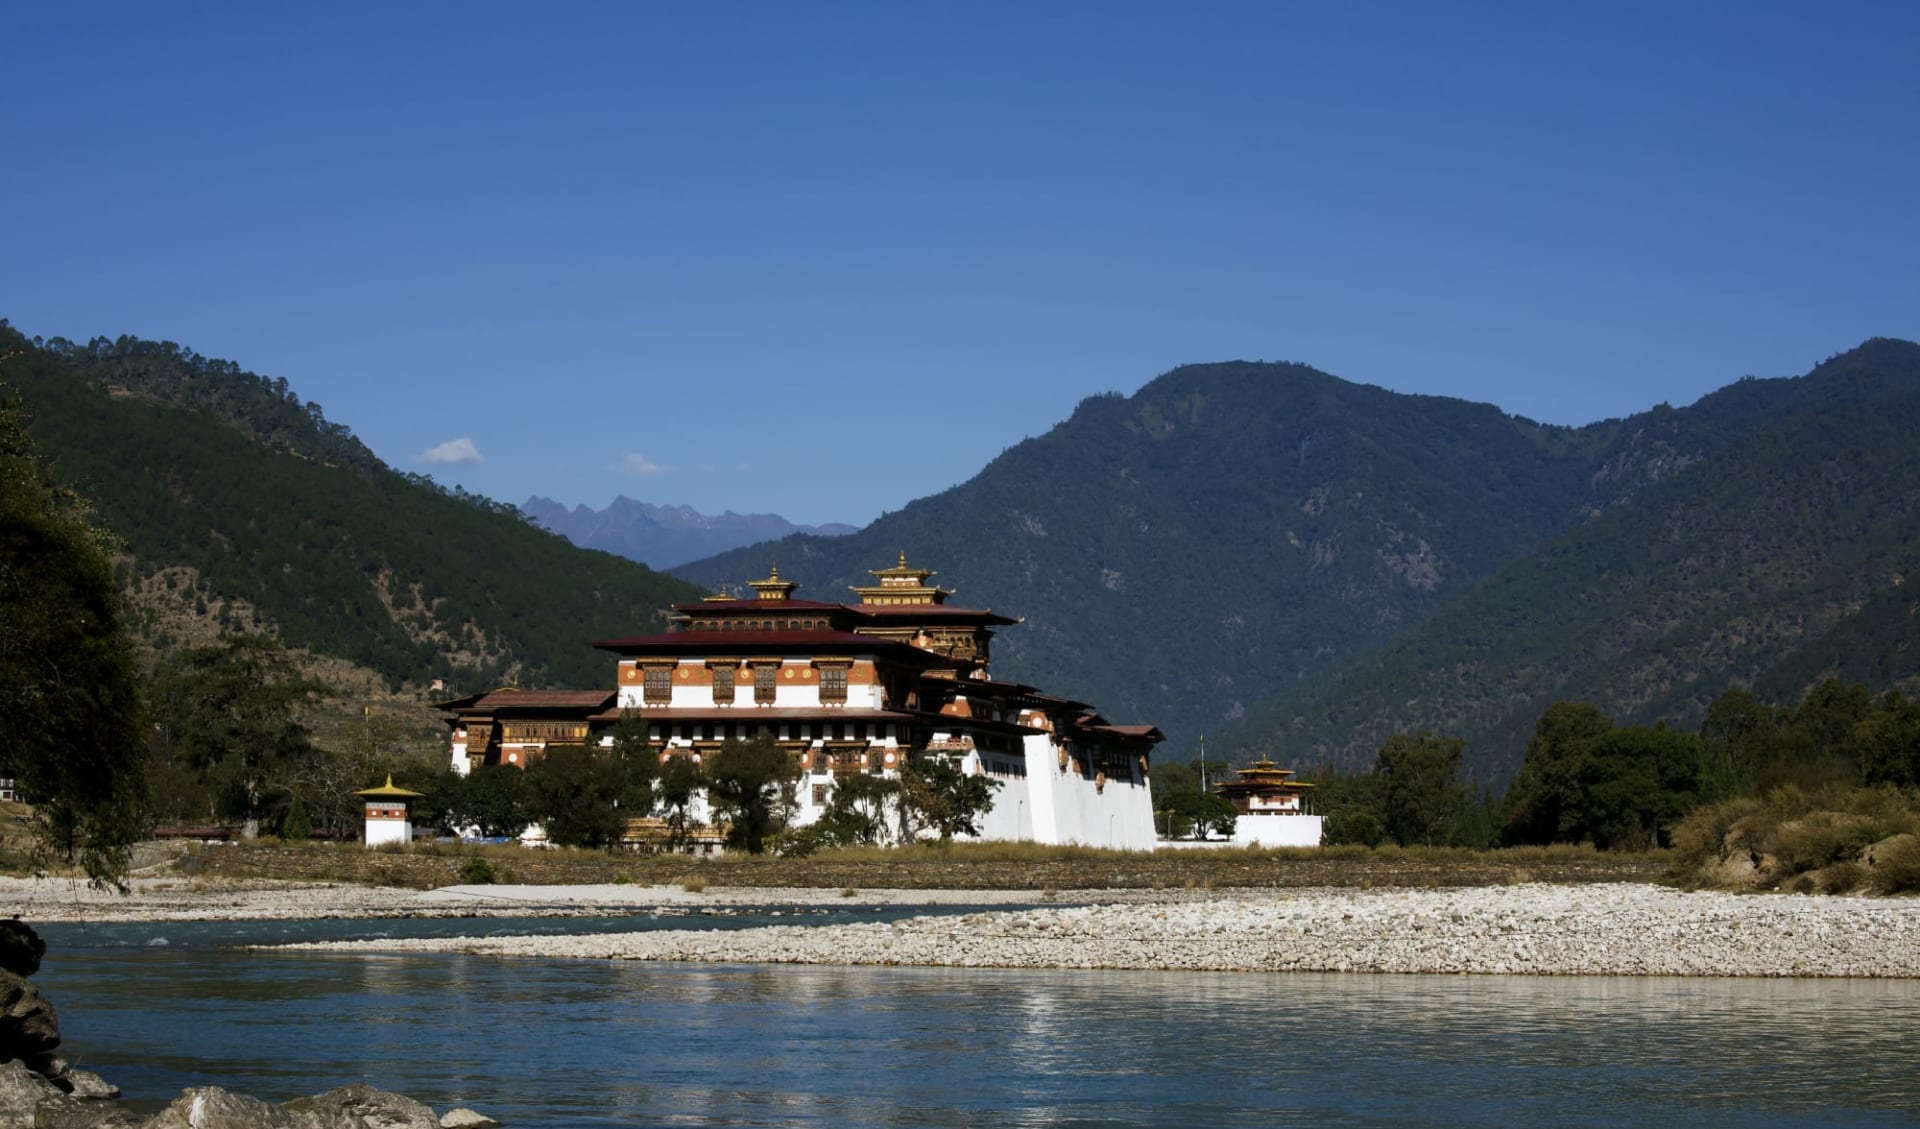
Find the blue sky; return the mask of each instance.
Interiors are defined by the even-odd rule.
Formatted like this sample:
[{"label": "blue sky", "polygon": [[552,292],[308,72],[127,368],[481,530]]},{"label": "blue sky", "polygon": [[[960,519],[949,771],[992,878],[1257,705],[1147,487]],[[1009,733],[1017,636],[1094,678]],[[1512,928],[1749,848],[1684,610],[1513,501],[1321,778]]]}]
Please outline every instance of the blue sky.
[{"label": "blue sky", "polygon": [[1793,375],[1871,335],[1920,335],[1920,5],[1086,4],[337,5],[29,5],[10,10],[1,83],[0,314],[31,335],[163,337],[287,380],[392,463],[516,503],[532,493],[600,506],[615,496],[857,523],[968,478],[1001,450],[1062,420],[1085,395],[1137,387],[1175,364],[1235,358],[1302,361],[1351,380],[1485,401],[1548,422],[1579,423],[1697,397],[1741,375]]}]

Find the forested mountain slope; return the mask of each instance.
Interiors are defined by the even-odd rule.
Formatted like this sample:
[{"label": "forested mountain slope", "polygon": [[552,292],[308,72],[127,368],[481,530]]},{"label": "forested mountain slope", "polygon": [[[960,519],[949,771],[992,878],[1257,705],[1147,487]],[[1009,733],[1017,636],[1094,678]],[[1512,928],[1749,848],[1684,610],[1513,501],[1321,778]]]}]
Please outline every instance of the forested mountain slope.
[{"label": "forested mountain slope", "polygon": [[1882,688],[1913,681],[1920,671],[1914,631],[1920,595],[1910,585],[1920,553],[1920,392],[1826,409],[1769,424],[1467,589],[1423,623],[1369,655],[1321,674],[1255,710],[1225,738],[1228,748],[1270,751],[1291,763],[1365,765],[1387,735],[1424,727],[1468,740],[1468,761],[1482,777],[1500,778],[1518,767],[1535,719],[1554,701],[1587,700],[1622,722],[1697,725],[1709,700],[1736,684],[1786,703],[1829,675]]},{"label": "forested mountain slope", "polygon": [[1152,720],[1175,738],[1168,751],[1183,756],[1195,734],[1219,731],[1303,676],[1359,655],[1423,619],[1456,590],[1489,575],[1543,542],[1687,469],[1757,426],[1824,406],[1870,400],[1920,386],[1920,347],[1877,339],[1796,379],[1743,380],[1685,408],[1666,408],[1575,429],[1539,425],[1485,405],[1351,384],[1299,364],[1235,363],[1182,366],[1133,394],[1091,397],[1065,422],[1006,451],[972,480],[889,514],[847,538],[792,537],[675,569],[707,587],[763,575],[773,559],[814,598],[835,599],[904,550],[958,591],[955,601],[1026,616],[1027,624],[1001,632],[995,670],[1093,700],[1117,720]]},{"label": "forested mountain slope", "polygon": [[372,668],[397,686],[443,677],[464,688],[518,678],[526,685],[600,686],[610,677],[607,661],[587,640],[657,626],[661,607],[699,594],[683,582],[605,553],[582,550],[525,522],[512,507],[442,490],[426,479],[389,470],[347,431],[277,383],[169,345],[130,340],[32,343],[0,321],[0,353],[12,353],[0,377],[23,397],[32,428],[61,478],[85,493],[133,559],[129,588],[219,610],[234,628],[264,624],[289,644]]}]

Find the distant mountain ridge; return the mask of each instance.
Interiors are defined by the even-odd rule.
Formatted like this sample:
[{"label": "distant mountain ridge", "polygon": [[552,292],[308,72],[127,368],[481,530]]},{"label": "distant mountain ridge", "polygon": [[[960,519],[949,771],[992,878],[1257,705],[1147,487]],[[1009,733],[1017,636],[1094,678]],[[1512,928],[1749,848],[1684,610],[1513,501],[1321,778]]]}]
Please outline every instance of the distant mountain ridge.
[{"label": "distant mountain ridge", "polygon": [[857,533],[857,527],[837,522],[814,526],[793,523],[776,514],[740,514],[730,510],[718,515],[706,515],[688,506],[655,505],[619,495],[602,511],[579,504],[570,509],[563,504],[536,494],[519,508],[540,527],[564,536],[575,545],[610,552],[661,570],[742,547],[798,534],[828,537]]},{"label": "distant mountain ridge", "polygon": [[1116,721],[1151,721],[1170,733],[1169,755],[1184,756],[1201,733],[1222,734],[1249,712],[1306,677],[1364,654],[1432,614],[1451,597],[1555,538],[1689,472],[1708,482],[1716,451],[1758,429],[1820,410],[1901,395],[1920,382],[1920,346],[1878,338],[1797,378],[1744,379],[1681,409],[1669,406],[1576,428],[1542,425],[1486,405],[1353,384],[1302,365],[1240,362],[1182,366],[1134,393],[1090,397],[1056,427],[1003,453],[970,481],[885,515],[856,534],[826,540],[803,535],[677,567],[675,573],[709,588],[763,573],[770,557],[818,598],[833,599],[905,548],[916,563],[937,569],[958,602],[1026,617],[996,642],[996,671],[1098,703]]}]

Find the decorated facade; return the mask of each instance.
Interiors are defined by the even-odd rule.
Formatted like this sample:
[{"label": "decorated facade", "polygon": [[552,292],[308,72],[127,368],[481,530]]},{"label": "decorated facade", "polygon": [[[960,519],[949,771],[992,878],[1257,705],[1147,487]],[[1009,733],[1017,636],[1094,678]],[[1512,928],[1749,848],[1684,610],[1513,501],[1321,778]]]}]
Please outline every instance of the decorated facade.
[{"label": "decorated facade", "polygon": [[1306,799],[1314,785],[1293,779],[1294,771],[1280,768],[1273,761],[1263,758],[1248,768],[1236,770],[1236,779],[1214,785],[1214,791],[1234,805],[1236,818],[1232,842],[1237,845],[1277,847],[1315,847],[1322,843],[1322,817],[1309,813]]},{"label": "decorated facade", "polygon": [[638,710],[660,755],[705,758],[728,740],[766,735],[792,754],[799,768],[792,823],[803,826],[821,817],[838,782],[853,774],[896,775],[916,749],[950,758],[964,771],[996,780],[993,807],[980,823],[981,838],[1150,849],[1155,843],[1147,770],[1160,731],[1148,725],[1115,725],[1087,704],[991,677],[993,631],[1019,621],[992,611],[952,606],[928,569],[911,567],[903,553],[896,565],[873,571],[875,583],[852,588],[858,602],[834,603],[796,598],[800,585],[773,572],[747,585],[751,596],[725,593],[670,609],[668,631],[595,642],[614,657],[611,692],[497,690],[448,702],[454,768],[463,773],[485,764],[524,764],[553,744],[599,742],[627,711]]}]

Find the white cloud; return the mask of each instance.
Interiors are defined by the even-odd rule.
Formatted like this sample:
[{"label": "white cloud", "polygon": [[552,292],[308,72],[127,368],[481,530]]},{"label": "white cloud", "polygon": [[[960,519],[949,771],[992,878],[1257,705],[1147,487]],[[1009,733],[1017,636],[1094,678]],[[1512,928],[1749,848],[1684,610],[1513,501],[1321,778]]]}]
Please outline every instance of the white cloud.
[{"label": "white cloud", "polygon": [[426,451],[418,457],[420,461],[435,464],[452,464],[479,463],[485,461],[473,440],[468,437],[460,437],[445,442]]},{"label": "white cloud", "polygon": [[671,471],[672,467],[656,463],[638,452],[629,452],[622,457],[617,467],[624,473],[639,477],[649,477],[662,475]]}]

